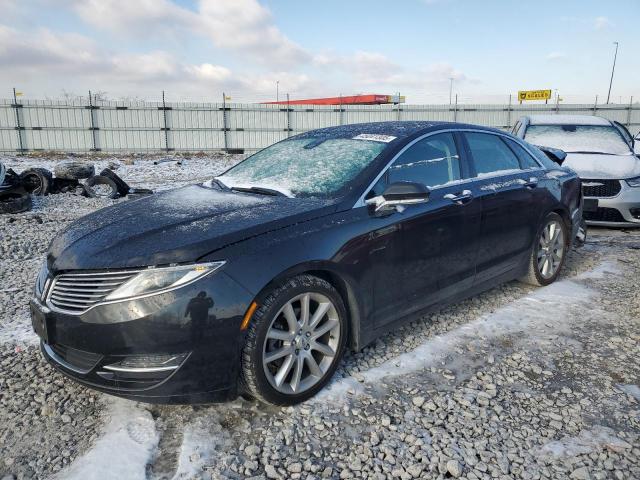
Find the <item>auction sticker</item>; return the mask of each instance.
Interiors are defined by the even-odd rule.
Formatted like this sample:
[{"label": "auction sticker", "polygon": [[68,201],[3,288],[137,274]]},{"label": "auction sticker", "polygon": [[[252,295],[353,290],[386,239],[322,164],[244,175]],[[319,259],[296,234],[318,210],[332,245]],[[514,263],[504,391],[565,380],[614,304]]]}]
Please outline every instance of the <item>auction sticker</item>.
[{"label": "auction sticker", "polygon": [[394,136],[375,134],[360,134],[352,138],[358,140],[364,140],[375,141],[379,142],[388,143],[398,138]]}]

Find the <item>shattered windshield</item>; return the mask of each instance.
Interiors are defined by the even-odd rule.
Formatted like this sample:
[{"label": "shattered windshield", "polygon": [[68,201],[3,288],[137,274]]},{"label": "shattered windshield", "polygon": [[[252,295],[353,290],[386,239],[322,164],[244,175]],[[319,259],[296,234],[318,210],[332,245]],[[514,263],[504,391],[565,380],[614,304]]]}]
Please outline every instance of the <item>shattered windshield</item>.
[{"label": "shattered windshield", "polygon": [[319,137],[317,138],[291,139],[277,143],[258,152],[215,179],[229,188],[249,189],[253,188],[277,191],[289,196],[315,196],[328,197],[339,191],[351,181],[383,151],[387,144],[382,142],[358,139],[332,138]]},{"label": "shattered windshield", "polygon": [[601,125],[531,125],[526,131],[524,139],[533,144],[561,149],[568,153],[600,153],[618,155],[630,154],[630,149],[628,145],[623,139],[618,130],[611,126]]}]

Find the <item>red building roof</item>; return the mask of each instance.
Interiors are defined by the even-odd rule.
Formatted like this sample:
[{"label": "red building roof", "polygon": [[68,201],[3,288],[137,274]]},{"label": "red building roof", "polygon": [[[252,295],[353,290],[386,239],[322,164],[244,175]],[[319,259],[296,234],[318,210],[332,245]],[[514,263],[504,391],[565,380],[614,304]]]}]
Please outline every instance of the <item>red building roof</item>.
[{"label": "red building roof", "polygon": [[[307,99],[300,99],[287,101],[267,102],[262,102],[266,104],[295,105],[371,105],[397,103],[398,96],[373,94],[369,94],[365,95],[361,95],[334,97]],[[400,96],[400,103],[404,102],[404,97]]]}]

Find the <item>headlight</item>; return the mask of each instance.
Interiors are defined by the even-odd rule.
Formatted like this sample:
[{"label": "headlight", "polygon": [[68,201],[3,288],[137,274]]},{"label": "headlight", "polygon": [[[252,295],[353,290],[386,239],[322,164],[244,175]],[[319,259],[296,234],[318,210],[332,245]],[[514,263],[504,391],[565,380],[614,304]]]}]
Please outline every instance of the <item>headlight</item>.
[{"label": "headlight", "polygon": [[180,287],[184,286],[212,273],[224,265],[225,261],[187,265],[155,268],[151,268],[142,271],[112,292],[105,299],[106,301],[115,300],[119,300],[136,296],[160,293]]},{"label": "headlight", "polygon": [[636,177],[628,179],[625,181],[632,187],[640,187],[640,176],[638,177]]},{"label": "headlight", "polygon": [[40,267],[38,274],[36,278],[34,290],[34,295],[39,298],[41,297],[45,289],[46,282],[48,277],[48,270],[46,257]]}]

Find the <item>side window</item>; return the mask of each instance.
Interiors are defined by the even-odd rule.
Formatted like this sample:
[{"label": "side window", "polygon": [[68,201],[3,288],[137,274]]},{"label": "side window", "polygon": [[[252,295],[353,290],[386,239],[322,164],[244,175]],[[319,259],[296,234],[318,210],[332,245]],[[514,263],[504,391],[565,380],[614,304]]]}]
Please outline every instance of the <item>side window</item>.
[{"label": "side window", "polygon": [[520,165],[516,156],[502,140],[499,136],[490,134],[480,133],[465,133],[472,155],[477,174],[480,175],[509,170],[520,169]]},{"label": "side window", "polygon": [[502,138],[516,154],[519,160],[520,160],[521,168],[526,169],[531,169],[540,168],[539,164],[535,161],[533,157],[518,143],[512,140],[507,138]]},{"label": "side window", "polygon": [[408,181],[421,183],[429,187],[439,186],[461,178],[460,159],[452,133],[442,133],[425,138],[417,142],[406,150],[394,163],[388,171],[388,182]]}]

